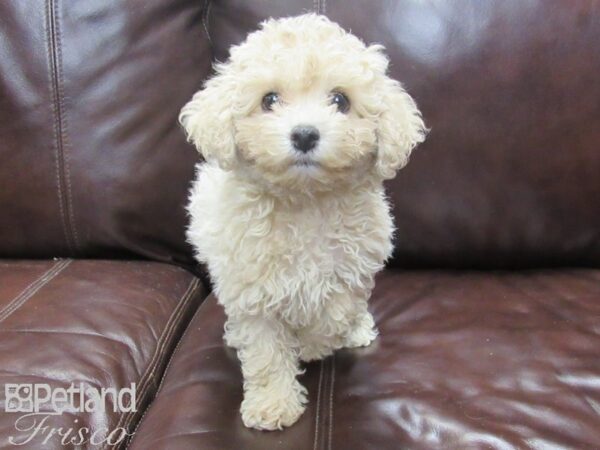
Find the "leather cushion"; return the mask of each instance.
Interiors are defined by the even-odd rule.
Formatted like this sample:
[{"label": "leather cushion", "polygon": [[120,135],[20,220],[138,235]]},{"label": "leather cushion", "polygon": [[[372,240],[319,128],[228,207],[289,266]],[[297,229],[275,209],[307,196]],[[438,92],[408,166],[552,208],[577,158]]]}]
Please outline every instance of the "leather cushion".
[{"label": "leather cushion", "polygon": [[[40,261],[0,261],[0,410],[0,448],[13,448],[8,441],[11,435],[16,442],[23,442],[32,432],[15,430],[15,422],[22,414],[5,412],[5,383],[45,383],[53,387],[67,388],[71,383],[98,388],[122,388],[136,382],[137,414],[121,414],[108,407],[106,412],[82,413],[66,413],[50,416],[46,424],[51,428],[73,428],[88,427],[93,431],[104,429],[112,430],[119,426],[132,429],[157,389],[158,382],[173,349],[184,329],[206,292],[199,280],[184,269],[158,263],[70,260]],[[45,435],[41,433],[23,448],[82,448],[78,446],[62,446],[58,436],[50,437],[46,446],[42,445]]]},{"label": "leather cushion", "polygon": [[594,207],[600,197],[600,83],[596,82],[600,67],[600,22],[597,18],[597,3],[593,0],[526,2],[519,1],[483,2],[476,0],[414,2],[409,0],[366,1],[362,0],[212,0],[208,22],[216,59],[225,60],[230,46],[243,40],[263,19],[319,10],[369,43],[384,43],[391,60],[390,75],[403,82],[418,104],[431,131],[425,143],[416,149],[410,162],[388,186],[398,230],[394,263],[401,266],[506,268],[558,265],[600,265],[600,208]]},{"label": "leather cushion", "polygon": [[191,251],[184,238],[186,196],[198,154],[186,141],[177,121],[179,109],[200,86],[210,67],[210,52],[202,21],[203,2],[187,0],[47,0],[4,0],[0,4],[0,177],[2,184],[0,191],[0,257],[103,256],[141,256],[162,261],[192,262]]},{"label": "leather cushion", "polygon": [[309,408],[297,424],[281,432],[261,432],[244,428],[238,412],[242,396],[242,380],[236,355],[221,341],[224,313],[212,294],[199,309],[170,364],[158,394],[134,436],[131,449],[259,450],[280,448],[298,450],[433,449],[600,448],[600,430],[598,416],[600,410],[599,359],[600,270],[552,270],[515,273],[451,272],[397,272],[390,269],[380,275],[370,304],[381,334],[372,346],[365,349],[340,351],[332,358],[308,366],[301,380],[309,388]]}]

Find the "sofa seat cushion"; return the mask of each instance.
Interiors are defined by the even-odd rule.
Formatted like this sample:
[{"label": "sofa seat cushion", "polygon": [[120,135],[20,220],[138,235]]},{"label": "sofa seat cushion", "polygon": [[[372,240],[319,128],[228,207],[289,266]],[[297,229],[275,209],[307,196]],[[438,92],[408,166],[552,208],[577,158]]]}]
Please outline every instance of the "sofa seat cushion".
[{"label": "sofa seat cushion", "polygon": [[[48,448],[52,449],[99,448],[106,443],[101,441],[117,428],[128,430],[133,428],[154,394],[169,357],[193,313],[206,294],[198,279],[182,268],[164,264],[147,262],[72,260],[44,261],[0,261],[0,448],[20,448]],[[19,384],[20,407],[27,409],[27,386],[47,385],[50,389],[67,388],[72,384],[77,388],[131,388],[131,383],[135,383],[136,412],[113,411],[114,397],[108,396],[105,412],[91,404],[85,411],[69,408],[57,415],[48,402],[42,402],[39,415],[16,421],[26,414],[25,410],[14,411],[15,404],[7,402],[8,385]],[[32,438],[34,419],[39,425],[45,416],[46,431],[39,430]],[[72,428],[74,432],[64,444],[59,433],[61,426],[63,431]],[[129,406],[132,395],[124,390],[122,406]],[[116,432],[110,437],[116,442],[122,432]],[[81,429],[86,440],[80,443],[78,434]],[[92,432],[96,442],[102,445],[91,445]],[[46,394],[41,390],[38,399]],[[83,398],[74,393],[76,399]],[[47,437],[53,430],[55,435]]]},{"label": "sofa seat cushion", "polygon": [[309,407],[297,424],[281,432],[262,432],[244,428],[238,411],[242,396],[242,380],[236,356],[221,340],[224,314],[212,295],[202,304],[176,351],[158,393],[132,440],[132,450],[160,449],[329,450],[442,449],[600,448],[600,270],[556,270],[515,273],[439,272],[386,272],[379,276],[371,304],[381,335],[369,349],[343,350],[323,362],[310,364],[301,381],[309,388]]}]

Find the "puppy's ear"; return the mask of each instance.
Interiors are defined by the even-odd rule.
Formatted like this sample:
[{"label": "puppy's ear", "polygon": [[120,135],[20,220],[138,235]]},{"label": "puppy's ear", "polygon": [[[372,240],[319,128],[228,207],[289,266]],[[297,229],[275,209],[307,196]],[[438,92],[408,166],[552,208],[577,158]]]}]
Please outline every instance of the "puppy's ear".
[{"label": "puppy's ear", "polygon": [[394,178],[396,172],[407,164],[410,153],[418,144],[424,141],[427,130],[414,100],[402,87],[399,82],[384,76],[381,83],[382,107],[383,109],[378,120],[378,152],[375,168],[379,176],[385,179]]},{"label": "puppy's ear", "polygon": [[217,75],[206,82],[204,88],[196,93],[193,97],[182,109],[179,116],[179,120],[186,132],[188,141],[192,142],[207,161],[216,161],[220,167],[226,170],[231,168],[235,160],[235,146],[233,120],[233,112],[235,92],[235,86],[225,66],[219,66],[217,70]]}]

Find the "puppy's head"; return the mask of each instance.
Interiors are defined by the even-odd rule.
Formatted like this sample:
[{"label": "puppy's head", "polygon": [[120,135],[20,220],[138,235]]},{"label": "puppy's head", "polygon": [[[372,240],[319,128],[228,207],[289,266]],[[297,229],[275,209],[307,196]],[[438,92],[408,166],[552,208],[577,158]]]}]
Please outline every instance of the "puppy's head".
[{"label": "puppy's head", "polygon": [[305,189],[312,187],[327,189],[369,177],[384,179],[392,178],[398,169],[405,165],[412,149],[424,140],[425,130],[423,121],[415,103],[398,82],[386,76],[388,61],[379,45],[366,46],[363,42],[323,16],[309,14],[301,16],[263,22],[260,30],[250,34],[245,42],[231,49],[231,56],[227,62],[216,66],[216,73],[182,110],[180,120],[191,140],[207,160],[216,162],[225,170],[242,170],[258,179],[280,187]]}]

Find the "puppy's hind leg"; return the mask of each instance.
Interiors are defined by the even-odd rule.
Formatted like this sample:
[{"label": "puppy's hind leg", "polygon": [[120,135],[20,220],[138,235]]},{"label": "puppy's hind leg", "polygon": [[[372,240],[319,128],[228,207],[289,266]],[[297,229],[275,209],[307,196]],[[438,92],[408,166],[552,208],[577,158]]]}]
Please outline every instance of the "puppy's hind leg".
[{"label": "puppy's hind leg", "polygon": [[333,337],[321,336],[316,330],[304,330],[298,333],[298,337],[300,341],[299,357],[302,362],[307,362],[324,359],[324,358],[333,354],[334,350],[341,347],[341,343],[336,345],[336,339]]},{"label": "puppy's hind leg", "polygon": [[294,424],[305,409],[306,397],[306,390],[296,378],[299,373],[296,339],[283,324],[271,319],[253,316],[229,320],[226,328],[227,342],[238,349],[238,356],[241,362],[244,381],[244,397],[241,407],[242,420],[247,427],[265,430],[279,429]]},{"label": "puppy's hind leg", "polygon": [[344,347],[350,348],[365,347],[370,345],[378,335],[378,331],[375,325],[375,322],[372,315],[367,309],[367,301],[361,301],[359,306],[358,313],[352,322],[349,331],[345,334]]}]

